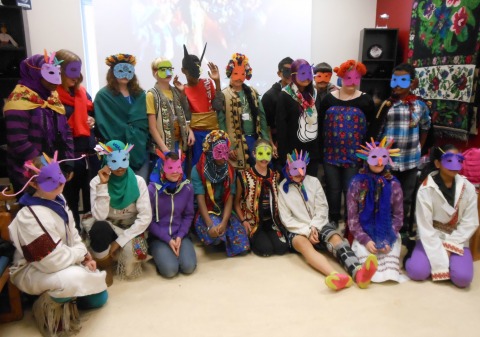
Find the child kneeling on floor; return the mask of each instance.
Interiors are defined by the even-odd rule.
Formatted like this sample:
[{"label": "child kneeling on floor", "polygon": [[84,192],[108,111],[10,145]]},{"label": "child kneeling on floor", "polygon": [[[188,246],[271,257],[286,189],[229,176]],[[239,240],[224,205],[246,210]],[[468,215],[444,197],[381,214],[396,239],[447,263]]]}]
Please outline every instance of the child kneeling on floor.
[{"label": "child kneeling on floor", "polygon": [[[367,288],[377,268],[377,259],[372,253],[362,265],[350,247],[348,241],[344,239],[333,223],[328,221],[328,204],[322,186],[317,178],[306,174],[306,170],[309,160],[309,154],[295,151],[287,157],[287,163],[283,170],[285,178],[279,186],[279,205],[280,217],[288,232],[288,239],[292,248],[304,256],[308,264],[318,271],[327,276],[325,280],[328,287],[334,290],[339,290],[351,286],[353,278],[360,288]],[[328,250],[347,271],[349,275],[336,272],[325,257],[316,250]]]},{"label": "child kneeling on floor", "polygon": [[388,280],[399,281],[400,273],[400,266],[399,259],[401,251],[401,240],[399,232],[403,224],[403,195],[400,183],[385,166],[392,163],[390,156],[398,155],[399,149],[390,149],[393,143],[393,138],[388,141],[384,138],[378,145],[373,141],[357,151],[357,156],[366,161],[365,165],[352,180],[347,194],[348,216],[348,227],[354,238],[352,249],[363,264],[370,254],[375,254],[378,261],[378,270],[372,278],[372,282],[383,282]]},{"label": "child kneeling on floor", "polygon": [[65,335],[76,334],[81,328],[77,306],[81,309],[89,309],[101,307],[106,303],[108,297],[105,280],[106,274],[97,270],[96,265],[78,233],[73,216],[62,194],[66,180],[58,164],[66,160],[56,162],[57,151],[53,158],[44,155],[24,164],[31,179],[19,193],[29,186],[33,188],[33,192],[24,194],[19,201],[23,207],[9,226],[10,236],[16,249],[11,274],[11,281],[22,291],[31,295],[41,295],[33,304],[32,313],[43,336],[56,336],[60,332]]},{"label": "child kneeling on floor", "polygon": [[474,187],[465,177],[458,174],[462,167],[464,158],[453,145],[448,144],[440,148],[433,148],[433,163],[437,170],[429,174],[420,187],[416,198],[416,220],[418,231],[418,239],[412,254],[406,262],[406,270],[409,277],[414,280],[421,281],[425,280],[431,276],[433,281],[451,280],[456,286],[461,288],[468,287],[473,279],[473,261],[468,242],[479,225],[477,203],[477,195]]},{"label": "child kneeling on floor", "polygon": [[170,278],[175,276],[180,272],[184,274],[190,274],[194,272],[197,262],[193,244],[188,235],[194,216],[194,195],[193,186],[183,173],[181,151],[163,153],[157,150],[157,154],[160,158],[156,164],[160,169],[161,175],[152,173],[150,177],[151,182],[148,187],[152,208],[153,218],[149,228],[149,247],[159,273],[162,277]]},{"label": "child kneeling on floor", "polygon": [[192,170],[191,177],[198,205],[198,210],[194,222],[194,227],[201,242],[206,245],[214,245],[225,244],[227,256],[246,255],[250,249],[250,245],[247,234],[236,215],[232,213],[233,202],[236,191],[236,183],[234,167],[229,164],[228,159],[230,148],[230,142],[227,133],[221,130],[213,130],[206,137],[203,143],[203,152],[199,160]]}]

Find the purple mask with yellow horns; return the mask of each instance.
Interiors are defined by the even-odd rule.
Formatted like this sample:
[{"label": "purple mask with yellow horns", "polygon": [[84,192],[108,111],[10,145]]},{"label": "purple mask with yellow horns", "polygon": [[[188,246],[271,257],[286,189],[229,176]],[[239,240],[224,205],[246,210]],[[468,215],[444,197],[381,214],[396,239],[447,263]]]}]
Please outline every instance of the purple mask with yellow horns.
[{"label": "purple mask with yellow horns", "polygon": [[306,173],[306,169],[308,164],[310,160],[308,151],[304,153],[302,149],[299,154],[297,150],[293,150],[291,154],[287,154],[287,160],[288,172],[291,177],[300,175],[304,177],[305,177]]}]

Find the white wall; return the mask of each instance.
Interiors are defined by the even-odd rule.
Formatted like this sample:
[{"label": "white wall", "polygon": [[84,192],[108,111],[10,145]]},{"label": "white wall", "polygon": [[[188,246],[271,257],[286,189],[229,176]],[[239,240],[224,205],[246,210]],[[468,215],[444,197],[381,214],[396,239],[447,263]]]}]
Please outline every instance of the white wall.
[{"label": "white wall", "polygon": [[358,59],[359,50],[360,32],[364,28],[375,28],[375,21],[377,0],[313,0],[312,21],[312,40],[311,45],[312,57],[311,61],[315,64],[322,62],[327,62],[334,68],[349,59]]},{"label": "white wall", "polygon": [[32,0],[32,10],[27,10],[28,29],[30,36],[30,52],[33,54],[43,54],[44,48],[49,52],[61,49],[69,49],[84,59],[84,54],[80,0]]},{"label": "white wall", "polygon": [[[371,28],[375,26],[376,0],[312,0],[312,8],[311,13],[312,27],[311,34],[303,34],[311,37],[311,55],[310,63],[316,63],[324,61],[330,63],[333,67],[350,58],[356,59],[358,55],[360,31],[364,28]],[[27,11],[28,25],[32,53],[43,53],[44,47],[49,51],[63,48],[72,50],[84,59],[85,48],[83,44],[81,7],[81,0],[32,0],[32,11]],[[263,40],[265,47],[262,51],[262,55],[273,63],[271,68],[272,76],[272,83],[276,78],[276,64],[284,55],[269,54],[268,43],[286,43],[291,51],[286,53],[293,58],[307,58],[309,55],[299,55],[295,43],[309,43],[301,40],[302,33],[298,32],[299,39],[293,43],[282,40],[281,31],[288,28],[289,21],[285,20],[279,24],[278,41]],[[283,8],[289,16],[310,15],[309,10],[296,7],[295,0],[291,0],[292,6]],[[115,8],[111,6],[112,14],[103,16],[108,20],[99,29],[105,29],[116,21]],[[102,73],[97,84],[101,87],[104,83],[104,73]],[[222,70],[226,66],[215,60]],[[150,82],[142,82],[143,87],[148,87]],[[98,59],[104,59],[105,55],[99,55]],[[103,0],[96,0],[98,5]],[[103,69],[99,63],[99,71]],[[260,39],[262,32],[258,32]],[[289,28],[294,30],[295,26]],[[254,65],[255,60],[251,59]]]}]

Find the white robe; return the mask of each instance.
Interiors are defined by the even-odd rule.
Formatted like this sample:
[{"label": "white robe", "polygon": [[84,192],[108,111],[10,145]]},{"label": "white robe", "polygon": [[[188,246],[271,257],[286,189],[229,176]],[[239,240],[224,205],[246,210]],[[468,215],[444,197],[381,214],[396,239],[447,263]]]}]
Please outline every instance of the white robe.
[{"label": "white robe", "polygon": [[[455,198],[454,205],[458,205],[458,218],[455,229],[449,234],[433,227],[433,222],[448,223],[452,217],[454,212],[454,208],[450,206],[432,177],[439,173],[434,171],[427,178],[420,187],[417,195],[416,206],[416,219],[418,230],[418,234],[430,263],[432,271],[432,279],[437,281],[449,278],[449,259],[447,251],[462,255],[464,248],[469,246],[469,240],[479,225],[477,202],[477,195],[474,186],[464,177],[458,174],[455,177]],[[465,187],[461,201],[458,203],[464,183]]]},{"label": "white robe", "polygon": [[[10,237],[16,249],[14,257],[14,264],[10,269],[12,282],[23,292],[34,295],[39,295],[46,291],[51,297],[61,298],[83,296],[94,294],[104,291],[107,287],[105,281],[106,273],[98,270],[93,272],[81,264],[87,254],[87,250],[78,233],[71,211],[66,207],[69,218],[69,222],[67,226],[59,215],[49,208],[42,206],[31,206],[46,231],[48,236],[37,222],[34,216],[27,207],[23,207],[9,226]],[[32,252],[45,251],[40,245],[49,235],[56,245],[46,244],[54,249],[38,261],[27,262],[22,246],[29,246]]]}]

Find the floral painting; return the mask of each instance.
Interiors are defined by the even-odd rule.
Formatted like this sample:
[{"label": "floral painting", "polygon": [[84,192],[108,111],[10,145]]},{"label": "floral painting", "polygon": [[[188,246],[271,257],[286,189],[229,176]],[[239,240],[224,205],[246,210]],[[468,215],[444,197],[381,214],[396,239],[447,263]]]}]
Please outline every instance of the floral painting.
[{"label": "floral painting", "polygon": [[413,4],[409,42],[408,60],[416,67],[419,80],[418,94],[432,102],[432,119],[436,131],[454,137],[466,140],[476,111],[473,106],[475,98],[474,84],[477,79],[476,70],[480,46],[480,0],[415,0]]}]

